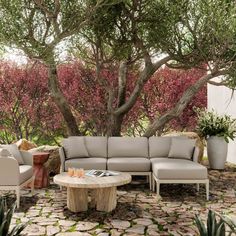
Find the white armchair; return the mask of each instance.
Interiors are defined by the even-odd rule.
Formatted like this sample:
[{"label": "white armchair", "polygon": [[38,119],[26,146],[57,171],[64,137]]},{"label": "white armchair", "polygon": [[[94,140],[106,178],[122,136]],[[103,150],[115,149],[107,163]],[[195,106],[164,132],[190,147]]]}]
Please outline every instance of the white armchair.
[{"label": "white armchair", "polygon": [[20,165],[19,165],[17,160],[15,158],[11,157],[0,157],[0,190],[13,190],[16,192],[17,202],[17,208],[19,208],[20,204],[20,189],[27,185],[31,183],[31,190],[33,195],[34,188],[34,184],[33,163],[33,157],[31,153],[24,151],[20,151],[24,164]]}]

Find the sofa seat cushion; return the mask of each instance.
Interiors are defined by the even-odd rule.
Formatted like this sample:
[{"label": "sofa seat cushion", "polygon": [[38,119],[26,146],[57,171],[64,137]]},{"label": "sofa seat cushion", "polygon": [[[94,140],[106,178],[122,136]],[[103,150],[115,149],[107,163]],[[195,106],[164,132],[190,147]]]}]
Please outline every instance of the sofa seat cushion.
[{"label": "sofa seat cushion", "polygon": [[29,179],[33,176],[33,167],[29,165],[19,165],[20,178],[19,181],[20,181],[19,184],[21,184],[28,180]]},{"label": "sofa seat cushion", "polygon": [[181,159],[175,159],[159,158],[155,158],[155,160],[152,160],[152,170],[154,175],[157,179],[161,179],[184,180],[192,180],[207,179],[208,177],[207,172],[207,168],[198,163],[192,161]]},{"label": "sofa seat cushion", "polygon": [[150,159],[151,163],[152,166],[152,163],[159,162],[163,161],[168,160],[168,157],[155,157],[157,158],[152,158]]},{"label": "sofa seat cushion", "polygon": [[109,158],[107,162],[107,166],[108,170],[112,170],[124,172],[146,172],[150,171],[150,160],[146,158],[137,158],[131,157],[133,158],[125,157],[127,158],[123,157],[119,158],[120,157],[114,157],[110,159]]},{"label": "sofa seat cushion", "polygon": [[77,168],[82,168],[86,170],[95,169],[102,170],[106,170],[106,164],[107,160],[106,158],[92,157],[91,158],[87,158],[71,159],[65,161],[65,171],[69,170],[67,169],[72,167]]}]

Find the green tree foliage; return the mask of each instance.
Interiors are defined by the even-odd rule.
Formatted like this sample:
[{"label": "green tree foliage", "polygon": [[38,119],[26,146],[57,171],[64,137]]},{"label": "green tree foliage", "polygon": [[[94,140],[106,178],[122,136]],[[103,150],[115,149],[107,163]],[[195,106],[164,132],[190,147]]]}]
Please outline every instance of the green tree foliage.
[{"label": "green tree foliage", "polygon": [[[69,104],[59,87],[56,67],[57,53],[61,46],[67,50],[69,46],[73,49],[77,44],[78,54],[84,62],[91,62],[90,66],[96,66],[97,74],[101,84],[105,82],[100,75],[100,71],[105,68],[118,68],[118,81],[119,87],[117,92],[110,86],[107,98],[107,107],[110,118],[109,125],[111,129],[109,135],[120,135],[124,116],[133,108],[138,99],[145,84],[160,67],[165,64],[175,68],[191,68],[196,67],[206,71],[206,64],[210,73],[200,79],[187,90],[173,109],[161,117],[156,118],[147,130],[146,136],[150,136],[172,119],[178,117],[197,92],[208,82],[213,78],[222,75],[228,75],[227,80],[233,88],[235,83],[234,75],[235,67],[236,6],[233,0],[156,0],[83,0],[79,1],[51,0],[15,0],[11,1],[0,0],[0,42],[22,49],[29,57],[42,60],[49,68],[49,89],[53,99],[62,113],[70,135],[80,134],[76,120]],[[128,71],[138,71],[138,76],[133,91],[127,93],[127,77]]]},{"label": "green tree foliage", "polygon": [[74,117],[68,102],[60,89],[56,67],[57,54],[60,45],[66,44],[76,35],[77,35],[81,28],[89,22],[92,16],[104,6],[112,5],[117,3],[117,0],[111,1],[106,0],[92,1],[79,1],[73,0],[69,1],[51,0],[47,0],[43,1],[39,0],[28,0],[24,1],[18,0],[9,1],[5,0],[0,0],[0,13],[1,17],[0,28],[0,44],[7,45],[21,49],[32,59],[37,59],[45,63],[49,69],[49,74],[48,83],[50,92],[53,99],[62,114],[67,126],[69,135],[74,135],[79,134],[79,132],[75,117]]}]

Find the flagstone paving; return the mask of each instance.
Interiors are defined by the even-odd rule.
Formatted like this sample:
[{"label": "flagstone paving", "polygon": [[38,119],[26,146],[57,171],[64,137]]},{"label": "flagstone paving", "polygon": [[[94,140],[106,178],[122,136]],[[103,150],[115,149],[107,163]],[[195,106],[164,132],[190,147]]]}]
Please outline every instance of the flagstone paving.
[{"label": "flagstone paving", "polygon": [[16,211],[13,217],[12,226],[21,223],[29,222],[24,231],[24,235],[33,236],[45,235],[70,236],[130,236],[147,235],[151,236],[162,235],[170,235],[174,236],[183,235],[198,235],[194,220],[195,215],[200,215],[202,219],[206,219],[208,209],[212,209],[218,213],[230,215],[235,219],[236,211],[236,165],[228,165],[224,171],[209,170],[210,186],[210,200],[206,202],[204,186],[203,185],[198,193],[193,185],[161,185],[161,191],[162,199],[157,199],[155,193],[149,191],[148,186],[143,179],[137,179],[131,184],[118,189],[118,204],[116,209],[110,213],[98,212],[91,208],[87,212],[74,214],[66,208],[66,190],[60,191],[59,187],[53,184],[47,189],[36,190],[35,194],[32,198],[28,190],[23,193],[21,201],[21,208]]}]

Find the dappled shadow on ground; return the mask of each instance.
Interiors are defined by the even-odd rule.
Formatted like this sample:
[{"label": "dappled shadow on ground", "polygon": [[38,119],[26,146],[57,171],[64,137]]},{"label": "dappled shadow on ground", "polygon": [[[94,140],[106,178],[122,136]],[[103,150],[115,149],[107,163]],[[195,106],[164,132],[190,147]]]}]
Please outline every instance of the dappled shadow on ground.
[{"label": "dappled shadow on ground", "polygon": [[[30,221],[30,225],[25,230],[25,235],[65,235],[64,232],[70,233],[76,231],[78,235],[86,236],[91,235],[107,236],[132,235],[197,235],[197,230],[194,221],[195,215],[199,215],[204,219],[206,219],[208,209],[210,208],[220,214],[236,214],[236,166],[232,165],[228,165],[224,171],[209,170],[210,186],[210,201],[206,201],[205,190],[203,185],[197,193],[195,185],[171,184],[161,185],[161,199],[157,199],[156,194],[150,191],[144,178],[135,178],[132,184],[118,188],[118,203],[116,209],[110,213],[99,212],[93,209],[83,213],[73,213],[68,210],[66,206],[66,190],[60,191],[59,187],[53,184],[47,189],[36,190],[35,196],[31,197],[28,190],[24,191],[22,196],[21,207],[14,215],[12,225],[21,222]],[[10,198],[12,202],[14,198]]]}]

